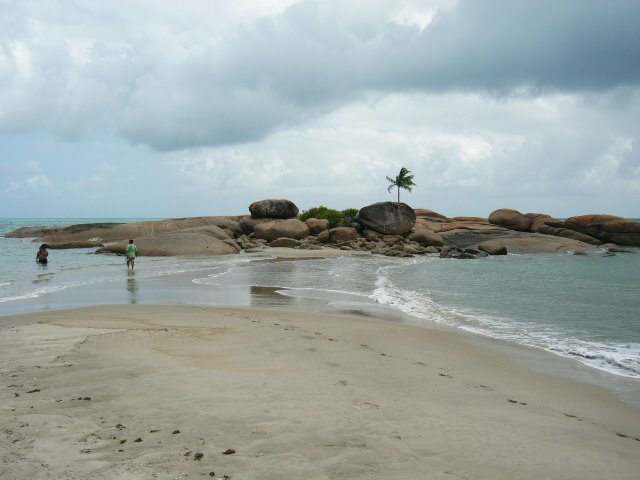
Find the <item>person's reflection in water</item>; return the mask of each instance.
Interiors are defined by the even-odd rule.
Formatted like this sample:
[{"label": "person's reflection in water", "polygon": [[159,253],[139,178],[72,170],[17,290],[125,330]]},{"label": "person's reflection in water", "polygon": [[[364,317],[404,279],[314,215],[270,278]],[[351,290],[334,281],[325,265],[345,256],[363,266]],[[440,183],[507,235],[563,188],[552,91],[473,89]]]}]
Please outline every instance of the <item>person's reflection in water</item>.
[{"label": "person's reflection in water", "polygon": [[282,306],[289,305],[293,302],[295,302],[295,298],[280,294],[279,291],[287,290],[286,288],[278,287],[250,286],[250,294],[251,292],[250,302],[253,307],[276,306]]},{"label": "person's reflection in water", "polygon": [[138,287],[134,270],[128,270],[127,279],[127,290],[129,294],[129,304],[136,304],[138,300]]}]

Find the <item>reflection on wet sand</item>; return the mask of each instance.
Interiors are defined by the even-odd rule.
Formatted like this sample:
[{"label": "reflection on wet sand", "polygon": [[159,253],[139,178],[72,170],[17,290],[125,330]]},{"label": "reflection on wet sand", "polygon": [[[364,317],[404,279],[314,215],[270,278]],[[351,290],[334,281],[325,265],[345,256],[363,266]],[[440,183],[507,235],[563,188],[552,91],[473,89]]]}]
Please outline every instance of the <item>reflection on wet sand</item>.
[{"label": "reflection on wet sand", "polygon": [[250,286],[250,297],[249,297],[251,305],[255,307],[286,305],[291,305],[293,298],[280,294],[279,291],[288,290],[285,288],[280,287],[258,286]]},{"label": "reflection on wet sand", "polygon": [[138,286],[134,271],[128,269],[127,280],[127,289],[129,296],[129,304],[136,304],[138,301]]},{"label": "reflection on wet sand", "polygon": [[[48,273],[41,273],[36,275],[36,278],[31,282],[35,284],[41,283],[45,283],[48,282],[53,279],[53,277],[56,275],[52,272]],[[47,264],[42,266],[43,270],[47,269]]]}]

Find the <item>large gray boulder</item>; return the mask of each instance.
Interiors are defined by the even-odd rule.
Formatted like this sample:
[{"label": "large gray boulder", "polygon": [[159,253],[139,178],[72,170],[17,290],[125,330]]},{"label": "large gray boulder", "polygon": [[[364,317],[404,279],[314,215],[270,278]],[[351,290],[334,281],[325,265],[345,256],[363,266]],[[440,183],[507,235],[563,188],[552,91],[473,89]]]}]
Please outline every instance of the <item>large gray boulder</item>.
[{"label": "large gray boulder", "polygon": [[403,235],[411,231],[416,222],[416,216],[414,211],[411,207],[404,203],[398,202],[381,202],[363,207],[359,212],[358,218],[358,222],[364,226],[381,233],[392,235]]},{"label": "large gray boulder", "polygon": [[284,219],[294,218],[298,215],[299,211],[298,207],[291,201],[284,199],[267,199],[254,202],[249,206],[249,210],[253,218],[261,218]]},{"label": "large gray boulder", "polygon": [[489,223],[501,226],[511,230],[520,231],[529,231],[532,223],[532,219],[516,210],[510,209],[498,209],[491,213],[488,219]]},{"label": "large gray boulder", "polygon": [[255,225],[254,229],[254,233],[257,238],[265,240],[268,242],[284,237],[299,240],[307,237],[310,233],[309,227],[303,222],[297,219],[281,219]]}]

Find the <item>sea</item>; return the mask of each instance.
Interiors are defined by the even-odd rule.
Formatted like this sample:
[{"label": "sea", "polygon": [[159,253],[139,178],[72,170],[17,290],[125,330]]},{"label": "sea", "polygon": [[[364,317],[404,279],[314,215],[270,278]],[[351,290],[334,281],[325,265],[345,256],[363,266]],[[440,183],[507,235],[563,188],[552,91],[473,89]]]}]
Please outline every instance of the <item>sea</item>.
[{"label": "sea", "polygon": [[583,256],[566,253],[497,256],[474,260],[442,259],[437,256],[398,258],[379,256],[350,256],[324,259],[278,260],[266,253],[229,255],[214,257],[139,257],[134,273],[127,270],[123,256],[95,254],[94,249],[50,250],[48,266],[34,262],[39,242],[34,239],[4,238],[6,233],[23,226],[58,226],[82,223],[142,221],[146,219],[65,218],[0,218],[0,326],[3,316],[101,304],[187,304],[272,309],[303,309],[328,314],[351,314],[374,317],[421,326],[459,329],[500,342],[546,351],[578,362],[604,378],[619,378],[634,398],[631,403],[640,403],[640,252],[637,248],[613,255],[601,250]]}]

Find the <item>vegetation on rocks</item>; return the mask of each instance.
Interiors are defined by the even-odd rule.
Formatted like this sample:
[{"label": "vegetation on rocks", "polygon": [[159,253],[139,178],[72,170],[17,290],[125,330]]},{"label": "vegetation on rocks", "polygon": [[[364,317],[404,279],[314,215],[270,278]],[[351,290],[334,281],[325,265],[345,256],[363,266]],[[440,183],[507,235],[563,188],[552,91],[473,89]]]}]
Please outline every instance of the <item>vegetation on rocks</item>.
[{"label": "vegetation on rocks", "polygon": [[333,209],[320,205],[320,206],[312,208],[303,212],[299,218],[302,222],[310,218],[325,219],[328,221],[331,228],[335,227],[344,223],[347,224],[354,222],[358,214],[358,209],[353,208],[340,211],[335,209]]}]

